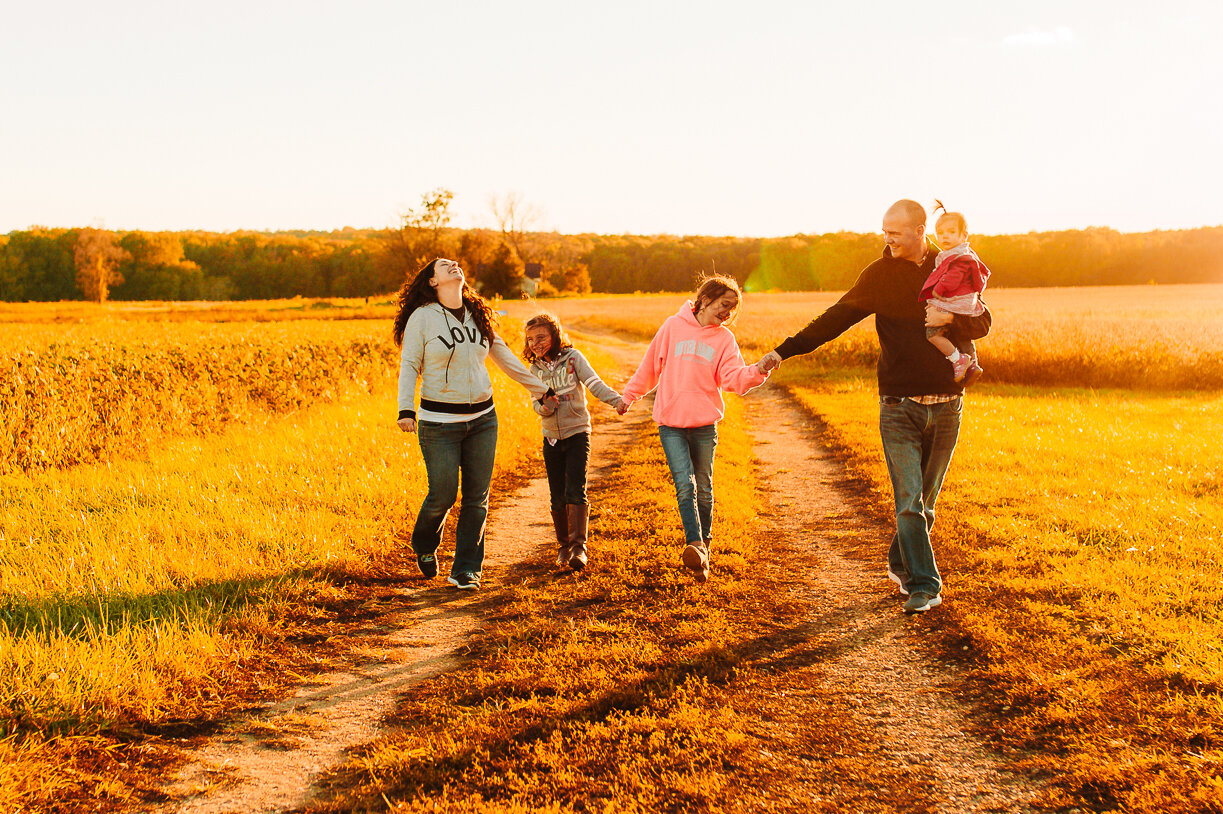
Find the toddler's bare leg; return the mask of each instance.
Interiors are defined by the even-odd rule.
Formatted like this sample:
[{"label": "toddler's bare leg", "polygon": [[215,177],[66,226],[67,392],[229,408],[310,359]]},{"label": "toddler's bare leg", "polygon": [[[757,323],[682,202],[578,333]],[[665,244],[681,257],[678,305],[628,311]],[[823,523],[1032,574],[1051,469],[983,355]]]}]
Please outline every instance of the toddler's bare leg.
[{"label": "toddler's bare leg", "polygon": [[928,341],[933,345],[945,356],[950,356],[956,349],[953,342],[943,335],[936,335],[928,338]]}]

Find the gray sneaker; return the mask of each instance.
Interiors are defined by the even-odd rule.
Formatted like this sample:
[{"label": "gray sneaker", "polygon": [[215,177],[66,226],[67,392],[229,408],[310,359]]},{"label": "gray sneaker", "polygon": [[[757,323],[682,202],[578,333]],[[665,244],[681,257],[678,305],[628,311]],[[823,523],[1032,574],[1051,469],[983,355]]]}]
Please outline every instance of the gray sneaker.
[{"label": "gray sneaker", "polygon": [[436,576],[438,570],[436,556],[432,553],[428,554],[419,554],[416,556],[418,568],[423,576],[430,579]]},{"label": "gray sneaker", "polygon": [[898,574],[892,571],[889,566],[887,573],[887,577],[892,581],[898,585],[898,589],[900,594],[905,596],[909,596],[909,591],[905,588],[903,578]]},{"label": "gray sneaker", "polygon": [[926,611],[941,604],[941,595],[931,595],[920,591],[914,592],[904,604],[904,612],[909,614],[916,613],[921,613]]},{"label": "gray sneaker", "polygon": [[479,576],[470,572],[461,572],[448,578],[448,582],[461,590],[478,590],[480,586],[480,580]]}]

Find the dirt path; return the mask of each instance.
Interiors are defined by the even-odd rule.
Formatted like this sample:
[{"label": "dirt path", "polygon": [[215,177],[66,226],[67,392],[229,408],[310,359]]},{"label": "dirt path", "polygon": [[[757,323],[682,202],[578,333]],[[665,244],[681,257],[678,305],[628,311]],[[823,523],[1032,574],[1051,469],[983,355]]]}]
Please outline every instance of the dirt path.
[{"label": "dirt path", "polygon": [[[483,584],[480,592],[459,592],[444,581],[449,557],[443,556],[439,576],[431,581],[411,578],[378,601],[373,610],[380,611],[378,623],[353,634],[364,637],[362,668],[322,675],[256,717],[239,721],[189,752],[187,764],[163,790],[170,801],[153,810],[160,814],[227,814],[231,812],[279,812],[301,807],[313,797],[315,780],[342,761],[348,749],[370,741],[382,732],[380,724],[402,695],[415,685],[461,666],[464,642],[480,629],[480,620],[496,605],[499,583],[512,564],[534,557],[550,562],[555,556],[555,540],[548,511],[547,479],[540,474],[511,494],[495,494],[490,509]],[[592,488],[614,460],[617,450],[628,442],[640,422],[649,420],[649,411],[637,410],[620,419],[606,410],[597,410],[589,477]],[[610,341],[611,350],[624,366],[639,358],[643,347]],[[451,528],[443,541],[443,555],[454,542]]]},{"label": "dirt path", "polygon": [[[729,803],[731,809],[757,810],[1022,811],[1039,790],[1030,779],[1013,776],[971,731],[969,706],[956,695],[956,669],[927,655],[920,641],[927,621],[901,613],[899,596],[883,576],[884,542],[892,530],[877,522],[844,481],[843,467],[819,443],[819,428],[779,389],[768,385],[749,397],[749,411],[772,505],[768,530],[777,540],[778,560],[760,565],[802,610],[801,634],[777,642],[752,659],[765,678],[741,710],[755,719],[757,790]],[[538,477],[492,504],[484,588],[475,594],[459,593],[441,580],[405,582],[379,599],[377,625],[365,630],[367,663],[362,668],[321,677],[253,719],[242,721],[198,748],[166,791],[173,801],[155,810],[188,814],[283,811],[303,806],[314,796],[314,781],[345,758],[346,750],[377,738],[381,722],[410,687],[461,666],[463,646],[497,602],[499,584],[511,564],[530,558],[551,559],[553,548],[545,478]],[[851,721],[855,740],[866,740],[875,771],[830,794],[828,775],[848,731],[828,732],[831,719]],[[595,433],[590,472],[592,488],[650,411],[637,408],[622,421],[604,418]],[[645,347],[603,338],[599,341],[628,369]],[[769,679],[769,664],[786,664]]]},{"label": "dirt path", "polygon": [[[762,760],[779,764],[779,773],[796,781],[781,797],[795,805],[816,802],[803,792],[803,776],[827,770],[811,760],[811,748],[800,734],[820,725],[807,698],[820,697],[827,706],[818,715],[846,713],[856,731],[876,740],[868,759],[874,770],[855,795],[873,810],[914,810],[943,812],[1024,811],[1040,790],[1031,779],[1003,770],[1000,758],[971,733],[970,709],[958,695],[956,669],[928,655],[920,640],[930,619],[902,614],[902,598],[885,576],[886,546],[893,528],[877,521],[845,481],[844,469],[819,441],[819,427],[779,389],[767,385],[749,398],[749,413],[756,438],[755,456],[763,462],[772,501],[769,517],[787,571],[801,578],[789,580],[790,597],[807,606],[807,622],[801,645],[766,657],[784,657],[791,666],[767,703],[757,734],[768,746]],[[805,692],[804,670],[818,684],[819,692]],[[815,741],[827,740],[827,734],[812,733]],[[946,602],[955,602],[953,585]]]}]

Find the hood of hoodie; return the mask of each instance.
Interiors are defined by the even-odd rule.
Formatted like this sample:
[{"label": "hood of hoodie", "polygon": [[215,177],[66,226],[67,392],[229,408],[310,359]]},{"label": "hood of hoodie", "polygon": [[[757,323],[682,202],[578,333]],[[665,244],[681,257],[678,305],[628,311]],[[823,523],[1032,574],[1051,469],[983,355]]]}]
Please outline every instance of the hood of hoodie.
[{"label": "hood of hoodie", "polygon": [[[703,343],[705,347],[711,349],[725,344],[728,339],[733,342],[733,335],[730,330],[723,325],[701,325],[694,312],[694,304],[691,300],[687,300],[672,317],[680,323],[674,327],[675,335],[699,343]],[[671,349],[677,357],[681,355],[688,349],[682,350],[677,346]],[[711,355],[705,358],[712,359]]]}]

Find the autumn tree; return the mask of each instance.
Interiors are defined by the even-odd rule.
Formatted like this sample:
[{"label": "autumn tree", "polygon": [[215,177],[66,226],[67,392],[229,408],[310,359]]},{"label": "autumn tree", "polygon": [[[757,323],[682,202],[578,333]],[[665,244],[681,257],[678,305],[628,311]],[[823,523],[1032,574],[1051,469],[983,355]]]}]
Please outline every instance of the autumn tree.
[{"label": "autumn tree", "polygon": [[490,208],[502,235],[502,240],[511,247],[523,262],[533,262],[537,260],[537,248],[529,238],[529,233],[542,217],[542,212],[537,206],[526,201],[519,192],[512,192],[499,196],[494,195],[490,199]]},{"label": "autumn tree", "polygon": [[177,233],[136,231],[125,234],[119,241],[119,246],[129,254],[130,260],[120,269],[124,279],[121,286],[117,284],[112,294],[115,299],[144,300],[171,300],[200,299],[202,291],[202,273],[198,264],[185,258],[182,237]]},{"label": "autumn tree", "polygon": [[77,285],[86,299],[100,303],[107,302],[110,286],[122,283],[123,279],[118,270],[120,264],[130,259],[131,255],[117,244],[114,233],[92,228],[85,228],[80,231],[74,247],[74,255]]},{"label": "autumn tree", "polygon": [[507,298],[516,298],[521,294],[524,271],[524,265],[514,249],[508,243],[502,242],[496,251],[491,262],[484,268],[478,282],[481,291],[485,296],[497,295]]},{"label": "autumn tree", "polygon": [[472,229],[464,231],[459,239],[457,251],[454,259],[460,263],[470,281],[477,285],[487,266],[488,268],[495,258],[499,245],[495,232],[488,229]]},{"label": "autumn tree", "polygon": [[388,290],[396,290],[406,276],[413,273],[435,258],[451,254],[447,231],[451,216],[450,208],[454,195],[450,190],[438,188],[422,195],[420,206],[401,215],[399,228],[391,230],[386,237],[382,269],[384,287]]},{"label": "autumn tree", "polygon": [[567,293],[586,294],[592,291],[591,281],[588,266],[582,262],[566,267],[563,273],[563,285],[561,290]]}]

